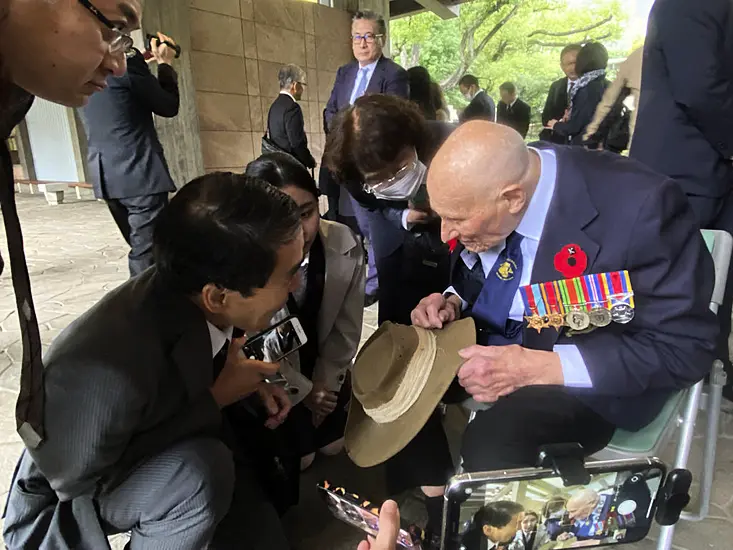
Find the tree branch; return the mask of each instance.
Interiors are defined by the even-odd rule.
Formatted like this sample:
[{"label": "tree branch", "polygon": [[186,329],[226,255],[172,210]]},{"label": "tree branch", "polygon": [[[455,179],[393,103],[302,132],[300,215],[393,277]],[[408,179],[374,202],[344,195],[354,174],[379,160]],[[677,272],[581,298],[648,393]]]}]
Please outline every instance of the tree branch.
[{"label": "tree branch", "polygon": [[[530,44],[542,47],[564,47],[569,44],[566,42],[548,42],[537,40],[530,40],[529,43]],[[584,39],[577,41],[582,44],[591,41],[601,41],[610,37],[612,33],[608,33],[595,37],[586,36]]]},{"label": "tree branch", "polygon": [[597,22],[582,28],[569,30],[569,31],[554,32],[541,29],[534,31],[526,36],[531,37],[537,35],[543,35],[556,37],[567,36],[595,29],[613,20],[613,15],[609,15],[609,16]]}]

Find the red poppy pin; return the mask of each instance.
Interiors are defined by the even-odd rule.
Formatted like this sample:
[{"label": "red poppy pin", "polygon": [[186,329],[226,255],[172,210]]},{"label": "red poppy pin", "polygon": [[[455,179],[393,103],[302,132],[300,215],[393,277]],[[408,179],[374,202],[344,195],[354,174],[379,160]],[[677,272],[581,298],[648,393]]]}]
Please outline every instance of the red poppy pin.
[{"label": "red poppy pin", "polygon": [[456,248],[458,244],[458,239],[456,238],[448,241],[449,251],[452,253]]},{"label": "red poppy pin", "polygon": [[582,275],[587,266],[587,254],[576,244],[567,244],[554,256],[554,268],[558,271],[566,278],[573,278]]}]

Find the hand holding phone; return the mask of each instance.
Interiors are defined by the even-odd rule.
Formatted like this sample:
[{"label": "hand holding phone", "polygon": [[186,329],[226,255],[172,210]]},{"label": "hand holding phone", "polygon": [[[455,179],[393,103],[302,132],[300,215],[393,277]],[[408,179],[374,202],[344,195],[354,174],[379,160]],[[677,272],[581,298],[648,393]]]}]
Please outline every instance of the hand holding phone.
[{"label": "hand holding phone", "polygon": [[232,341],[229,347],[225,364],[215,381],[211,389],[212,395],[221,409],[257,391],[266,376],[276,375],[280,365],[246,358],[242,349],[247,340],[246,336]]},{"label": "hand holding phone", "polygon": [[378,519],[379,525],[379,531],[376,538],[369,536],[367,541],[362,541],[356,550],[396,550],[396,543],[400,529],[400,515],[398,507],[394,501],[388,500],[381,507]]}]

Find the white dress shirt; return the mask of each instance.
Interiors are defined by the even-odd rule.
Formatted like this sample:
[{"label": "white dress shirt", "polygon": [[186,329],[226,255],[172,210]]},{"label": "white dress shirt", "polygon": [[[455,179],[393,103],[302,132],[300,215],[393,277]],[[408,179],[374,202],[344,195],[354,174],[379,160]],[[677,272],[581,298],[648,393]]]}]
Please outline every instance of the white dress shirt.
[{"label": "white dress shirt", "polygon": [[[350,97],[350,104],[353,105],[357,98],[356,99],[355,95],[364,74],[366,79],[365,92],[368,87],[372,77],[375,69],[378,63],[379,59],[369,64],[364,66],[359,65],[357,70],[357,74],[352,91]],[[363,70],[366,69],[366,72]]]},{"label": "white dress shirt", "polygon": [[223,330],[217,327],[208,321],[207,322],[207,326],[209,331],[212,348],[212,357],[216,356],[233,336],[233,327],[231,326]]},{"label": "white dress shirt", "polygon": [[282,90],[278,93],[281,95],[287,95],[297,103],[297,101],[291,93],[287,91],[283,90]]},{"label": "white dress shirt", "polygon": [[[541,164],[541,173],[535,192],[525,213],[516,231],[523,236],[520,246],[522,254],[522,271],[520,279],[520,287],[529,285],[540,240],[555,189],[557,173],[557,163],[554,151],[529,148],[540,156]],[[586,365],[576,345],[564,344],[554,346],[553,351],[559,355],[561,362],[566,387],[591,388],[592,382]],[[490,273],[499,255],[505,249],[505,241],[487,251],[476,254],[467,250],[461,251],[461,259],[470,270],[480,260],[485,278]],[[509,318],[518,321],[524,321],[525,309],[520,288],[515,295],[510,309]],[[445,292],[459,295],[453,287],[449,287]],[[464,309],[469,305],[461,298]]]}]

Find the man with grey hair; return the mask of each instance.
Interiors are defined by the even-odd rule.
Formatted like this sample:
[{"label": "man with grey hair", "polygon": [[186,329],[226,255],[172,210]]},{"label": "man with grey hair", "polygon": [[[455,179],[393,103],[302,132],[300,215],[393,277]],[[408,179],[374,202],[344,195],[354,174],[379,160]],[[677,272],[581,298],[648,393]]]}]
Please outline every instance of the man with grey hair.
[{"label": "man with grey hair", "polygon": [[[477,401],[494,405],[478,412],[464,433],[461,453],[465,471],[493,470],[534,465],[540,445],[571,441],[580,443],[588,455],[604,448],[617,428],[636,432],[654,420],[672,394],[703,379],[713,361],[717,329],[715,317],[708,308],[716,274],[691,206],[676,182],[618,155],[550,145],[529,149],[517,133],[506,126],[476,120],[463,125],[448,138],[431,163],[427,184],[432,209],[442,218],[442,239],[456,242],[452,259],[451,288],[425,298],[412,313],[413,325],[435,330],[456,319],[470,315],[477,327],[477,344],[459,352],[463,361],[453,390],[444,399],[463,400],[458,384]],[[442,519],[442,487],[452,466],[449,453],[441,451],[440,416],[434,415],[415,439],[391,460],[400,460],[405,478],[425,490],[431,530],[436,533]],[[601,277],[616,281],[608,295],[595,294]],[[579,290],[555,295],[555,280],[561,289],[577,282]],[[584,311],[576,318],[581,303],[593,309],[594,321]],[[633,290],[634,305],[619,298]],[[566,316],[558,312],[558,303],[567,306]],[[432,472],[428,472],[425,457],[430,456]],[[420,480],[414,464],[420,462]]]},{"label": "man with grey hair", "polygon": [[[408,99],[409,86],[407,72],[395,62],[383,55],[383,49],[386,42],[386,23],[382,16],[372,11],[357,11],[352,20],[351,36],[353,53],[355,60],[339,68],[332,91],[324,113],[326,129],[330,129],[334,115],[354,104],[356,100],[366,94],[383,94],[399,96]],[[367,249],[368,267],[366,287],[367,305],[376,301],[378,288],[377,272],[373,250],[370,244]],[[351,202],[360,232],[366,240],[370,240],[368,215],[364,207],[351,196]],[[334,182],[334,178],[327,178],[328,182],[327,188],[321,190],[329,196],[329,205],[336,204],[341,190]]]},{"label": "man with grey hair", "polygon": [[273,103],[269,111],[267,128],[270,140],[281,149],[291,155],[309,169],[315,168],[316,162],[309,150],[302,109],[298,103],[303,94],[306,78],[305,71],[297,65],[287,64],[280,69],[278,75],[280,90],[278,97]]}]

